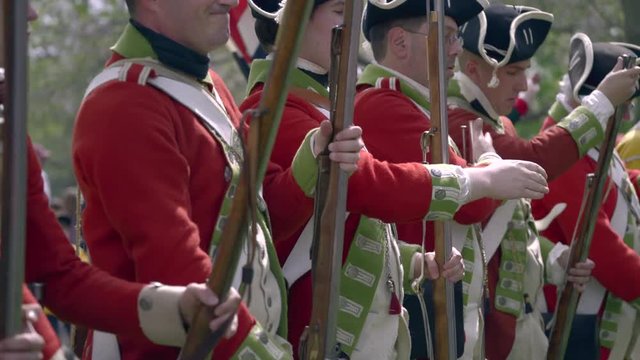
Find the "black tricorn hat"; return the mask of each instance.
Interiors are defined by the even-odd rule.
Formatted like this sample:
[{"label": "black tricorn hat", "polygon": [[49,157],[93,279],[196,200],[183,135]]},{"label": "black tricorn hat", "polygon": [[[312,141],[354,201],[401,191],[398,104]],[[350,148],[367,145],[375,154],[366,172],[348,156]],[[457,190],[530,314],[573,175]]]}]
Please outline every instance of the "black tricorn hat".
[{"label": "black tricorn hat", "polygon": [[[570,42],[570,48],[569,67],[568,74],[572,89],[574,99],[580,103],[580,97],[588,95],[594,91],[607,74],[611,71],[616,64],[617,58],[624,55],[628,55],[637,57],[640,56],[640,47],[632,44],[616,42],[609,43],[605,42],[592,43],[589,37],[583,33],[577,33],[572,38]],[[632,96],[635,97],[640,95],[640,89]]]},{"label": "black tricorn hat", "polygon": [[249,7],[251,8],[251,12],[254,18],[258,19],[260,18],[265,19],[269,19],[274,20],[278,11],[280,8],[280,0],[248,0]]},{"label": "black tricorn hat", "polygon": [[[254,6],[261,2],[268,3],[277,3],[278,5],[275,13],[270,11],[271,19],[274,19],[279,22],[280,15],[277,15],[284,9],[285,3],[286,5],[287,0],[278,0],[274,1],[268,0],[264,1],[249,0],[250,4],[252,1],[255,3],[252,7],[254,10]],[[315,8],[330,0],[315,0],[314,3],[314,10],[315,12]],[[298,0],[296,1],[300,1],[302,0]]]},{"label": "black tricorn hat", "polygon": [[[424,16],[426,19],[427,9],[427,5],[426,0],[368,0],[363,19],[363,32],[367,40],[370,40],[369,33],[372,27],[385,22],[400,19]],[[458,26],[461,26],[479,13],[489,5],[488,0],[449,0],[445,2],[445,15],[452,18],[456,22]],[[430,5],[433,10],[434,7],[434,0],[430,0]]]},{"label": "black tricorn hat", "polygon": [[500,67],[513,63],[529,59],[533,56],[539,47],[543,43],[547,36],[553,21],[553,15],[531,7],[500,4],[493,4],[462,27],[463,48],[481,57],[494,68],[494,76],[490,84],[491,88],[497,86],[497,78],[495,72]]},{"label": "black tricorn hat", "polygon": [[280,0],[248,0],[249,6],[251,9],[251,14],[254,18],[259,19],[270,20],[274,20],[278,11],[280,8]]}]

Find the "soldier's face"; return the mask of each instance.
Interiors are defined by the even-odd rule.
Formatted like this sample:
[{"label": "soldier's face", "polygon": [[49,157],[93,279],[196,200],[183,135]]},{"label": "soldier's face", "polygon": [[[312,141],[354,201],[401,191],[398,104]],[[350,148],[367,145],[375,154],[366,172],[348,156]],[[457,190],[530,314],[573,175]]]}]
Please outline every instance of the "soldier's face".
[{"label": "soldier's face", "polygon": [[[323,67],[327,71],[330,67],[331,39],[331,33],[333,28],[343,24],[344,18],[344,8],[345,0],[330,0],[320,5],[314,9],[308,24],[300,51],[300,57],[301,57]],[[291,1],[301,1],[299,0],[288,0]]]},{"label": "soldier's face", "polygon": [[[425,21],[417,31],[406,31],[411,36],[408,36],[410,52],[409,59],[405,73],[409,75],[412,79],[421,83],[428,87],[428,81],[427,62],[430,60],[437,61],[436,57],[429,57],[429,59],[425,60],[427,52],[427,39],[424,35],[428,36],[428,25]],[[458,36],[458,27],[455,21],[449,17],[445,17],[445,21],[444,25],[445,31],[444,35],[445,49],[445,75],[447,80],[453,77],[455,64],[455,60],[462,50],[461,43]]]},{"label": "soldier's face", "polygon": [[154,25],[154,30],[178,42],[183,45],[204,55],[216,48],[225,44],[229,37],[229,10],[238,4],[238,0],[164,0],[157,3],[156,21]]},{"label": "soldier's face", "polygon": [[512,110],[519,93],[527,90],[527,82],[526,71],[530,66],[530,60],[524,60],[519,62],[513,63],[498,69],[497,74],[499,81],[498,87],[494,88],[487,87],[492,77],[493,68],[483,61],[478,74],[478,79],[474,81],[480,88],[491,103],[495,111],[500,115],[508,115]]}]

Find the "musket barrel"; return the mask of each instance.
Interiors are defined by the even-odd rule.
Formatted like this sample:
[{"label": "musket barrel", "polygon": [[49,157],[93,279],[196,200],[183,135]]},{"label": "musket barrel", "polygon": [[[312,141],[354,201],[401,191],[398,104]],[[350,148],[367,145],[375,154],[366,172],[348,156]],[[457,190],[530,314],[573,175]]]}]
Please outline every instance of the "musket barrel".
[{"label": "musket barrel", "polygon": [[[430,9],[430,0],[426,0],[427,4],[429,29],[428,42],[428,64],[429,90],[431,107],[431,123],[437,135],[433,137],[432,158],[432,163],[449,163],[449,153],[446,88],[444,28],[445,17],[444,12],[444,0],[435,0],[435,9]],[[455,309],[453,299],[454,295],[453,284],[441,277],[435,281],[434,292],[436,349],[435,353],[436,359],[443,360],[455,359],[456,355],[456,337],[455,320]],[[434,229],[436,261],[440,267],[451,257],[451,226],[449,222],[435,221]]]},{"label": "musket barrel", "polygon": [[0,338],[13,335],[21,331],[23,327],[21,310],[22,302],[21,289],[24,278],[25,231],[27,168],[27,137],[26,128],[27,106],[26,100],[27,84],[27,1],[17,0],[2,0],[2,39],[4,51],[2,55],[5,68],[5,94],[2,129],[2,166],[1,187],[2,199],[0,221],[0,241],[2,245],[0,257]]}]

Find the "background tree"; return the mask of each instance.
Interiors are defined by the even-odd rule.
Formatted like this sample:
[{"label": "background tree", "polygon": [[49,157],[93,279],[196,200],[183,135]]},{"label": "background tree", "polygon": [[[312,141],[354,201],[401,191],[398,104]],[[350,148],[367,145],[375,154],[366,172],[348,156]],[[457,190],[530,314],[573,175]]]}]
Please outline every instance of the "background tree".
[{"label": "background tree", "polygon": [[[74,118],[86,87],[93,76],[98,72],[110,55],[108,48],[114,43],[127,20],[126,9],[122,0],[31,0],[40,14],[40,20],[34,23],[30,39],[31,47],[29,115],[29,129],[34,141],[44,144],[51,152],[51,157],[45,167],[50,177],[54,194],[60,194],[65,187],[75,184],[71,164],[70,147]],[[640,17],[640,0],[603,0],[596,2],[585,0],[512,0],[514,4],[532,6],[553,13],[555,20],[549,37],[536,56],[533,69],[541,74],[541,91],[528,116],[518,126],[525,137],[538,132],[540,121],[554,100],[557,90],[557,83],[566,70],[568,59],[567,51],[570,37],[578,30],[590,35],[594,41],[625,41],[640,44],[640,28],[635,23]],[[246,83],[228,51],[220,50],[212,54],[215,69],[225,79],[238,100],[242,99]]]}]

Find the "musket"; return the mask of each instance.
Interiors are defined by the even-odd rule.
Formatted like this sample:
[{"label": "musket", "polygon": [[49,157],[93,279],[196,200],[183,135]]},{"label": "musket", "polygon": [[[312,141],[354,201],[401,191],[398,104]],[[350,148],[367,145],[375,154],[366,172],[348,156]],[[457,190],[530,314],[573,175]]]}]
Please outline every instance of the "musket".
[{"label": "musket", "polygon": [[[247,231],[249,213],[255,214],[255,202],[257,193],[265,174],[285,104],[290,76],[296,65],[297,54],[314,2],[313,0],[287,1],[277,35],[273,61],[258,108],[253,114],[249,131],[245,163],[241,171],[240,181],[234,196],[230,213],[223,230],[207,285],[222,300],[226,299],[238,265],[240,254]],[[222,326],[217,332],[210,332],[208,324],[214,317],[214,308],[201,306],[194,317],[184,346],[179,357],[184,360],[203,359],[211,352],[226,330],[226,326]]]},{"label": "musket", "polygon": [[[301,358],[306,360],[335,359],[341,354],[336,340],[343,247],[346,208],[347,176],[339,167],[337,163],[330,161],[328,147],[319,156],[319,173],[315,192],[314,229],[312,252],[313,303],[310,322],[305,331],[304,340],[300,346]],[[362,0],[345,1],[344,24],[332,30],[332,56],[330,78],[330,93],[331,103],[330,116],[334,134],[351,125],[353,120],[358,55],[363,4]]]},{"label": "musket", "polygon": [[5,68],[5,94],[3,115],[4,121],[0,126],[2,145],[2,162],[0,166],[1,177],[0,236],[1,249],[0,256],[0,339],[20,333],[24,327],[22,313],[22,284],[24,280],[25,225],[26,218],[27,164],[26,101],[27,85],[27,1],[17,0],[3,0],[1,9],[3,50],[0,58]]},{"label": "musket", "polygon": [[[598,160],[595,172],[587,175],[587,182],[585,198],[583,204],[583,210],[578,220],[578,224],[571,244],[570,253],[565,278],[568,274],[569,269],[574,268],[577,263],[585,261],[588,257],[596,220],[602,201],[603,193],[614,150],[616,137],[619,131],[623,116],[628,107],[624,104],[616,107],[613,119],[608,122],[605,133],[605,139],[600,148]],[[550,335],[547,359],[561,360],[565,359],[565,354],[579,297],[578,291],[570,284],[565,279],[565,283],[559,292],[552,330]],[[636,57],[624,55],[623,60],[624,68],[630,68],[635,65]]]},{"label": "musket", "polygon": [[[447,115],[444,35],[444,0],[435,0],[435,9],[431,9],[430,0],[427,0],[428,31],[427,44],[427,58],[431,112],[432,137],[431,152],[432,163],[449,163],[449,158],[448,126]],[[435,280],[434,289],[435,329],[435,358],[442,360],[456,359],[456,340],[454,294],[453,284],[442,277]],[[451,226],[448,222],[440,221],[434,221],[434,230],[436,262],[441,267],[450,258],[452,245],[451,234]]]}]

